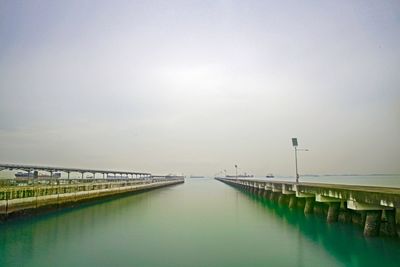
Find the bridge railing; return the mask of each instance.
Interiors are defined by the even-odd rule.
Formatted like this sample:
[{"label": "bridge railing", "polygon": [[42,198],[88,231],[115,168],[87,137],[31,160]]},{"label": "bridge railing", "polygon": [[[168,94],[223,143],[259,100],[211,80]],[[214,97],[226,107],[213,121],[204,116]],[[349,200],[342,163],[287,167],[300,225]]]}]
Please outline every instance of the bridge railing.
[{"label": "bridge railing", "polygon": [[16,178],[8,179],[0,179],[0,188],[4,187],[23,186],[30,186],[53,185],[66,185],[73,184],[100,183],[104,183],[123,182],[127,181],[135,183],[148,183],[160,181],[171,180],[179,180],[184,178],[180,176],[156,176],[158,177],[136,178],[122,178],[124,179],[116,178],[98,178],[94,179],[84,178],[85,179],[77,178],[70,179],[62,178],[53,178],[37,179],[33,178],[25,179],[14,179]]}]

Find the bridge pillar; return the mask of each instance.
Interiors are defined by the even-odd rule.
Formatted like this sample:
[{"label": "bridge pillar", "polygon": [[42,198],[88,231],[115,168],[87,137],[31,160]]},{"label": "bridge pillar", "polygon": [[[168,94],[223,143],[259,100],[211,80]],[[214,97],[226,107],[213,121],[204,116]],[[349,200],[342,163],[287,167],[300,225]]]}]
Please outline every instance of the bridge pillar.
[{"label": "bridge pillar", "polygon": [[304,213],[307,214],[312,214],[314,210],[314,207],[315,199],[311,197],[305,198],[306,200],[304,209]]},{"label": "bridge pillar", "polygon": [[360,225],[358,226],[364,227],[366,218],[366,211],[354,211],[352,214],[352,223],[355,224]]},{"label": "bridge pillar", "polygon": [[263,196],[265,199],[269,199],[270,193],[269,191],[265,190],[264,191]]},{"label": "bridge pillar", "polygon": [[366,217],[364,229],[364,235],[370,237],[379,235],[381,219],[382,214],[382,210],[370,210],[366,212]]},{"label": "bridge pillar", "polygon": [[296,208],[297,204],[297,199],[295,195],[293,193],[291,196],[290,194],[289,207],[291,209],[292,209]]},{"label": "bridge pillar", "polygon": [[385,235],[392,236],[392,237],[397,236],[396,225],[395,219],[395,215],[396,211],[394,209],[392,210],[384,210],[383,214],[385,219],[384,223],[382,224],[381,225],[381,230]]},{"label": "bridge pillar", "polygon": [[315,202],[314,205],[314,207],[313,212],[318,215],[323,215],[324,213],[324,208],[323,204],[319,202]]},{"label": "bridge pillar", "polygon": [[386,221],[383,225],[383,232],[387,231],[389,235],[395,235],[395,230],[394,222],[392,222],[396,219],[392,217],[396,216],[393,214],[394,210],[393,208],[384,206],[365,203],[358,202],[351,200],[347,200],[347,206],[348,208],[356,211],[360,211],[358,216],[353,214],[352,222],[361,225],[364,229],[364,236],[375,236],[379,235],[381,223],[382,215],[382,211],[385,210],[385,215],[388,214]]},{"label": "bridge pillar", "polygon": [[338,220],[340,206],[340,202],[330,202],[327,216],[327,221],[328,223],[337,222]]},{"label": "bridge pillar", "polygon": [[296,198],[297,200],[297,207],[302,210],[304,210],[305,206],[305,198]]},{"label": "bridge pillar", "polygon": [[283,194],[280,194],[278,201],[278,204],[281,205],[285,205],[289,202],[288,201],[287,195]]},{"label": "bridge pillar", "polygon": [[344,207],[339,210],[339,212],[338,221],[344,223],[349,223],[353,220],[352,219],[351,211],[347,209],[346,204]]},{"label": "bridge pillar", "polygon": [[277,193],[276,193],[272,191],[271,190],[269,198],[271,202],[272,201],[275,202],[277,198]]}]

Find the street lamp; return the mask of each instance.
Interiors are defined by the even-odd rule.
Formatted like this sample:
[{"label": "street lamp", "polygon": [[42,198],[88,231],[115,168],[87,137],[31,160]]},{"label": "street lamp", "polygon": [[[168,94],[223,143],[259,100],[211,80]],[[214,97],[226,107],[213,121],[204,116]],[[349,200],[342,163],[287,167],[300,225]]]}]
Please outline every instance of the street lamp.
[{"label": "street lamp", "polygon": [[237,170],[238,167],[236,163],[235,165],[236,173],[236,181],[238,177]]},{"label": "street lamp", "polygon": [[298,147],[298,143],[297,138],[292,138],[292,144],[295,149],[295,161],[296,177],[296,183],[300,182],[299,181],[298,167],[297,154],[298,151],[310,151],[307,149],[299,149]]}]

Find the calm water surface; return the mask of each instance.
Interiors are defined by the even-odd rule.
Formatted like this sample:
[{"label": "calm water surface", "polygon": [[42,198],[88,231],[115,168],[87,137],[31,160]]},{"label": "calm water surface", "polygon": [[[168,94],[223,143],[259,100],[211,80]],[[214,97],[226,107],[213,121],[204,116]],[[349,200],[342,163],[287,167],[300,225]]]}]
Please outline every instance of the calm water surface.
[{"label": "calm water surface", "polygon": [[169,266],[173,267],[186,266],[222,267],[269,266],[398,266],[400,259],[400,244],[398,240],[388,238],[380,239],[365,239],[362,235],[362,230],[351,225],[335,224],[328,225],[319,217],[306,217],[300,212],[291,212],[247,191],[242,191],[212,179],[187,179],[185,184],[165,188],[49,214],[22,220],[8,222],[0,225],[0,266],[131,266],[146,267]]}]

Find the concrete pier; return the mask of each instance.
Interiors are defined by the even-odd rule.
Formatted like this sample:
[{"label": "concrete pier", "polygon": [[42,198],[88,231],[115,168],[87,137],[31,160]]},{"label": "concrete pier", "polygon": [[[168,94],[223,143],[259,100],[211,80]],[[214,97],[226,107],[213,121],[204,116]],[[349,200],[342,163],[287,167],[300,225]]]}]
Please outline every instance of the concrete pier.
[{"label": "concrete pier", "polygon": [[82,202],[91,201],[102,198],[113,197],[125,194],[148,190],[181,183],[185,182],[183,178],[175,178],[169,179],[166,178],[162,179],[145,179],[137,180],[133,179],[116,181],[112,180],[89,181],[85,182],[81,180],[62,180],[49,184],[42,184],[38,182],[28,186],[4,186],[0,187],[0,221],[13,217],[17,217],[21,215],[34,214],[42,210],[55,209],[68,206],[75,206]]},{"label": "concrete pier", "polygon": [[369,237],[376,236],[380,234],[388,236],[398,236],[397,229],[399,229],[400,219],[399,211],[400,207],[400,188],[393,188],[362,186],[309,183],[296,183],[292,182],[249,179],[216,178],[216,179],[228,184],[235,186],[249,188],[253,188],[269,192],[264,194],[271,201],[277,202],[282,206],[286,205],[293,209],[296,207],[304,207],[304,214],[309,214],[313,213],[320,216],[326,216],[326,223],[351,223],[361,226],[364,230],[364,235]]}]

